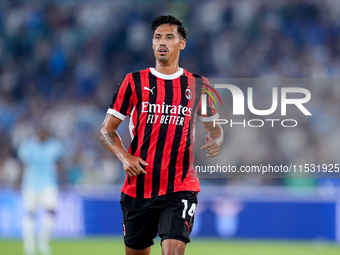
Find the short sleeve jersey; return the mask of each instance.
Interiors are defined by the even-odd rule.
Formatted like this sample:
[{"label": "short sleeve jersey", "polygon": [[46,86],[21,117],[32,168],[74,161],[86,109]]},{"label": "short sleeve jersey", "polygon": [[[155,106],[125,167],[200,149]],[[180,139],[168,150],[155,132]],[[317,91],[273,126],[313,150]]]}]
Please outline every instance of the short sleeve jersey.
[{"label": "short sleeve jersey", "polygon": [[208,80],[204,77],[190,73],[181,68],[175,74],[167,75],[157,72],[153,67],[148,69],[126,75],[119,85],[113,97],[112,102],[107,112],[122,120],[128,115],[130,119],[129,129],[132,141],[128,151],[133,155],[140,157],[149,164],[145,167],[146,174],[130,177],[126,176],[122,192],[133,197],[150,198],[180,191],[200,191],[199,181],[194,171],[194,157],[193,152],[196,115],[204,122],[210,122],[219,117],[212,100],[211,96],[201,96],[211,89]]},{"label": "short sleeve jersey", "polygon": [[21,161],[25,164],[25,169],[23,179],[23,188],[28,188],[32,189],[39,190],[49,187],[57,187],[56,166],[57,161],[63,157],[65,153],[65,149],[61,141],[54,138],[51,138],[42,143],[35,138],[29,138],[20,145],[18,151],[18,156]]}]

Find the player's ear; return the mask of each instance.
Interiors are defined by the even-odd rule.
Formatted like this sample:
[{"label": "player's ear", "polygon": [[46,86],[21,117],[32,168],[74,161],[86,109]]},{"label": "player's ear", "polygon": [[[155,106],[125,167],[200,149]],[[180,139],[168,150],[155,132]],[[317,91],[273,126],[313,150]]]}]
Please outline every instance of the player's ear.
[{"label": "player's ear", "polygon": [[186,39],[182,39],[181,41],[180,50],[184,50],[186,46]]}]

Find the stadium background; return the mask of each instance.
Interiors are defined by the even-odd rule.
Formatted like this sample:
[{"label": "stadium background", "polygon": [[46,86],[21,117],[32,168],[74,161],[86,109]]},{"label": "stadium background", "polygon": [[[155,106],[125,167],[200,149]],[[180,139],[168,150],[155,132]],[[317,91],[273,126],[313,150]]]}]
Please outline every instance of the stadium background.
[{"label": "stadium background", "polygon": [[[121,228],[118,198],[124,175],[120,163],[99,143],[99,131],[114,90],[124,74],[155,65],[151,45],[150,20],[161,14],[171,14],[182,19],[190,30],[186,49],[181,53],[180,66],[207,77],[228,78],[312,78],[321,81],[312,87],[312,99],[308,106],[314,115],[297,128],[286,130],[278,129],[224,128],[225,138],[222,155],[210,163],[224,165],[230,163],[234,165],[268,163],[274,164],[339,162],[340,118],[340,88],[337,84],[340,72],[340,2],[335,0],[295,1],[249,1],[195,0],[179,1],[77,1],[5,1],[0,2],[0,236],[2,240],[18,240],[21,232],[21,195],[13,187],[18,174],[17,146],[22,139],[33,133],[36,123],[42,120],[49,125],[52,132],[67,144],[68,151],[67,166],[68,188],[61,193],[57,223],[54,235],[57,239],[120,235]],[[215,238],[227,243],[226,239],[307,240],[312,243],[329,242],[340,243],[340,207],[338,179],[315,176],[311,178],[286,178],[250,176],[246,178],[228,178],[202,179],[202,189],[193,236]],[[203,129],[197,121],[196,147],[200,147]],[[127,145],[129,140],[126,121],[119,131]],[[197,164],[207,164],[201,151],[195,150]],[[224,115],[229,109],[220,108]],[[264,96],[266,88],[258,94]]]}]

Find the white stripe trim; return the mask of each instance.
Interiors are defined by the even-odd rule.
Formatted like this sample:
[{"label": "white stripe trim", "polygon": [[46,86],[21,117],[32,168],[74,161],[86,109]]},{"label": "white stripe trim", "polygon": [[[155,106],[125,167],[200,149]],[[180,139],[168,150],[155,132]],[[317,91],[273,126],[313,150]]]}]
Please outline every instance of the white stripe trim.
[{"label": "white stripe trim", "polygon": [[113,109],[109,108],[107,112],[107,113],[112,115],[122,120],[123,120],[127,117],[126,116],[117,111]]},{"label": "white stripe trim", "polygon": [[179,68],[179,69],[176,73],[168,75],[169,74],[164,74],[157,71],[153,68],[150,68],[151,73],[157,77],[162,79],[169,80],[175,79],[179,77],[183,74],[183,68]]},{"label": "white stripe trim", "polygon": [[131,116],[130,118],[129,127],[129,131],[131,139],[131,141],[132,141],[134,137],[133,132],[134,126],[132,118],[133,119],[132,117],[134,113],[135,109],[135,107],[133,107],[133,108],[130,115]]},{"label": "white stripe trim", "polygon": [[212,122],[214,120],[219,118],[219,114],[217,113],[214,115],[209,117],[205,117],[199,116],[200,120],[203,122]]}]

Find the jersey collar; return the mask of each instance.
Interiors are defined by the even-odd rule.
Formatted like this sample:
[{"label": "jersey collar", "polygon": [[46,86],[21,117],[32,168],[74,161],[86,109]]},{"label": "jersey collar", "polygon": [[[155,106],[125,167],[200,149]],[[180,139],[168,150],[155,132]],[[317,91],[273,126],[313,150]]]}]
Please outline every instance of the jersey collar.
[{"label": "jersey collar", "polygon": [[175,79],[179,77],[183,74],[183,68],[179,68],[179,69],[176,73],[168,75],[166,74],[161,73],[157,71],[153,68],[150,67],[150,72],[157,77],[162,79],[169,80]]}]

